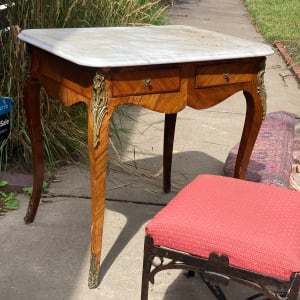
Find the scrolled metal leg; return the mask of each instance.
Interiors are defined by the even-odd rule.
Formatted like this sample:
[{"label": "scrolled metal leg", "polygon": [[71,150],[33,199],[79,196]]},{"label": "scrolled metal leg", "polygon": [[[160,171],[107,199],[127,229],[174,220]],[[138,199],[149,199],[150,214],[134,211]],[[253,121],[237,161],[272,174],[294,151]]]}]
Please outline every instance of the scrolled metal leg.
[{"label": "scrolled metal leg", "polygon": [[213,294],[217,300],[227,300],[227,299],[224,294],[222,290],[219,286],[211,284],[210,282],[205,280],[204,278],[203,280],[204,282],[209,289]]},{"label": "scrolled metal leg", "polygon": [[261,300],[269,300],[269,298],[267,298],[263,295],[265,294],[260,293],[256,293],[258,294],[255,294],[251,296],[246,298],[245,300],[252,300],[257,299],[261,297],[265,297],[260,299]]},{"label": "scrolled metal leg", "polygon": [[144,253],[143,266],[142,277],[141,296],[141,300],[148,300],[149,283],[150,279],[150,274],[152,263],[153,256],[151,251],[153,244],[153,240],[150,238],[146,236],[145,238],[144,245]]}]

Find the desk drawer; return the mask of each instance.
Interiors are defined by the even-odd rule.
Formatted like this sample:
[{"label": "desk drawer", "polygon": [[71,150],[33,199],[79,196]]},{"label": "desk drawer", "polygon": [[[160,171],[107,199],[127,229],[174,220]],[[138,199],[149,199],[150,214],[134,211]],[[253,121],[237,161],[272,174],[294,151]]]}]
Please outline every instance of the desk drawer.
[{"label": "desk drawer", "polygon": [[179,91],[180,87],[180,72],[179,68],[168,68],[164,69],[138,70],[122,71],[113,73],[111,82],[112,86],[112,96],[115,97],[133,95],[137,95],[157,93],[174,92]]},{"label": "desk drawer", "polygon": [[196,71],[195,88],[201,88],[231,84],[251,82],[253,77],[253,64],[249,63],[222,63],[220,64],[202,65],[198,65]]}]

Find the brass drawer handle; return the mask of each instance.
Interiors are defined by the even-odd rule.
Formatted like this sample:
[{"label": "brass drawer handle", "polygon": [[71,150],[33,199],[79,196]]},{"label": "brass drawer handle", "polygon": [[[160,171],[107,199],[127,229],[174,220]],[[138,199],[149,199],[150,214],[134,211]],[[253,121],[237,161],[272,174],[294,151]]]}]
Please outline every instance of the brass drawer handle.
[{"label": "brass drawer handle", "polygon": [[223,78],[228,82],[230,79],[230,73],[228,72],[224,72],[223,74]]},{"label": "brass drawer handle", "polygon": [[152,84],[151,78],[145,78],[144,81],[145,86],[146,86],[150,87]]}]

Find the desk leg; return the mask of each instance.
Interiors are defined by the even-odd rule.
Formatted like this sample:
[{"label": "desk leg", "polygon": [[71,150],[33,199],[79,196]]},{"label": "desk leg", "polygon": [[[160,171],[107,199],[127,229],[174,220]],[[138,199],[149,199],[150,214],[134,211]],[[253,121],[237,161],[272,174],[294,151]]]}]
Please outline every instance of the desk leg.
[{"label": "desk leg", "polygon": [[102,124],[99,137],[99,143],[95,148],[93,142],[93,135],[92,130],[89,129],[89,152],[90,170],[91,192],[91,245],[90,268],[88,282],[89,288],[96,288],[99,284],[100,261],[101,257],[102,240],[105,204],[106,177],[107,165],[108,133],[109,135],[109,118],[106,114]]},{"label": "desk leg", "polygon": [[113,112],[112,108],[108,114],[108,98],[106,90],[105,78],[103,74],[97,72],[94,77],[93,84],[93,95],[92,100],[88,108],[88,143],[89,153],[90,171],[91,193],[91,245],[90,268],[88,282],[89,288],[96,288],[99,284],[100,262],[101,257],[102,241],[105,204],[106,178],[107,166],[107,154],[109,138],[109,121]]},{"label": "desk leg", "polygon": [[41,85],[38,80],[33,78],[29,78],[25,86],[24,93],[24,106],[27,118],[28,128],[32,146],[33,179],[33,189],[31,197],[29,203],[26,215],[24,219],[27,224],[33,222],[39,205],[42,191],[43,180],[44,176],[44,150],[42,134],[40,116],[40,91]]},{"label": "desk leg", "polygon": [[246,101],[247,107],[245,121],[239,149],[236,161],[235,169],[234,173],[234,177],[238,178],[245,179],[247,168],[256,139],[263,120],[266,114],[267,98],[266,91],[264,83],[265,63],[266,59],[264,57],[259,63],[259,71],[257,75],[257,80],[256,85],[253,85],[252,89],[243,91]]},{"label": "desk leg", "polygon": [[244,95],[246,99],[247,105],[247,109],[244,126],[238,153],[235,166],[234,177],[238,178],[245,179],[247,168],[250,158],[259,130],[261,126],[264,115],[264,107],[260,96],[256,91],[250,92],[244,90]]},{"label": "desk leg", "polygon": [[164,192],[169,193],[171,189],[171,175],[172,159],[175,129],[176,123],[177,114],[175,113],[173,114],[166,114],[165,117],[164,138],[163,159],[163,184]]}]

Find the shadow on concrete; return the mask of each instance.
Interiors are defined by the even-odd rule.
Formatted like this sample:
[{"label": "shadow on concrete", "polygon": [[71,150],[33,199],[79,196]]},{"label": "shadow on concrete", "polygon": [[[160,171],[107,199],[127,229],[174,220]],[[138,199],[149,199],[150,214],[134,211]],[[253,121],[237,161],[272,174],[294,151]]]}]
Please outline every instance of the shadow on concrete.
[{"label": "shadow on concrete", "polygon": [[[88,290],[87,284],[89,265],[90,223],[90,200],[86,198],[71,197],[67,194],[54,195],[44,199],[39,208],[35,222],[29,225],[24,225],[23,220],[28,200],[25,196],[21,196],[21,208],[1,219],[0,236],[1,251],[0,268],[0,288],[3,299],[30,299],[34,300],[59,299],[93,299],[97,296],[103,298],[102,294],[113,291],[117,296],[110,299],[122,299],[119,295],[124,295],[124,299],[139,299],[143,251],[144,226],[176,193],[165,194],[162,190],[162,179],[160,175],[154,183],[147,181],[143,182],[143,177],[138,177],[139,187],[127,186],[120,190],[124,197],[120,198],[111,196],[111,200],[106,201],[106,213],[105,218],[100,286],[97,290]],[[190,161],[191,166],[189,175],[183,177],[182,185],[186,184],[193,179],[194,175],[206,172],[205,166],[210,165],[222,168],[223,163],[201,152],[180,152],[180,159],[175,153],[174,164],[177,160]],[[161,156],[135,161],[140,166],[151,166],[159,164]],[[84,176],[78,176],[76,180],[76,167],[73,167],[74,174],[65,173],[64,176],[70,178],[76,188],[76,181],[81,181]],[[138,197],[143,200],[138,204],[133,198]],[[152,204],[147,203],[147,199],[153,199]],[[164,292],[161,292],[157,299],[161,299]],[[86,184],[89,188],[89,180],[87,175]],[[67,181],[63,180],[60,184],[65,185]],[[129,175],[123,175],[125,181]],[[180,295],[184,297],[185,291]],[[130,204],[131,197],[134,201]],[[175,171],[174,177],[178,176]]]},{"label": "shadow on concrete", "polygon": [[1,299],[12,300],[30,299],[34,300],[49,299],[69,299],[69,293],[74,287],[74,278],[76,278],[82,267],[82,261],[86,254],[88,248],[90,227],[88,222],[90,216],[88,200],[74,198],[70,199],[66,198],[48,199],[49,203],[45,204],[41,204],[37,217],[34,223],[26,226],[23,221],[28,201],[27,197],[20,195],[21,206],[19,210],[10,213],[0,219],[1,226],[0,229],[0,281]]},{"label": "shadow on concrete", "polygon": [[[158,206],[155,212],[159,210],[173,198],[177,192],[173,190],[172,192],[167,194],[162,191],[162,175],[158,176],[152,180],[143,177],[133,173],[129,174],[124,174],[121,170],[118,174],[114,173],[113,176],[119,178],[124,185],[118,184],[121,188],[113,190],[114,193],[109,196],[110,201],[107,201],[107,207],[111,206],[113,202],[117,202],[124,203],[129,202],[142,204],[139,209],[147,210],[148,205]],[[192,151],[190,152],[183,152],[179,154],[174,154],[173,158],[174,164],[174,168],[183,168],[182,164],[189,168],[189,172],[180,174],[173,170],[173,180],[176,179],[176,188],[179,189],[186,185],[199,174],[206,173],[211,173],[219,174],[223,167],[223,163],[201,152]],[[109,268],[114,262],[132,238],[145,222],[149,220],[149,214],[133,214],[129,212],[127,207],[122,205],[112,207],[117,212],[126,216],[126,223],[113,245],[103,260],[101,270],[101,281]],[[162,158],[158,156],[153,158],[148,158],[134,162],[143,169],[159,165]],[[125,181],[130,181],[135,182],[131,185],[125,185]],[[210,165],[209,171],[205,168]],[[131,165],[133,162],[127,162]]]}]

